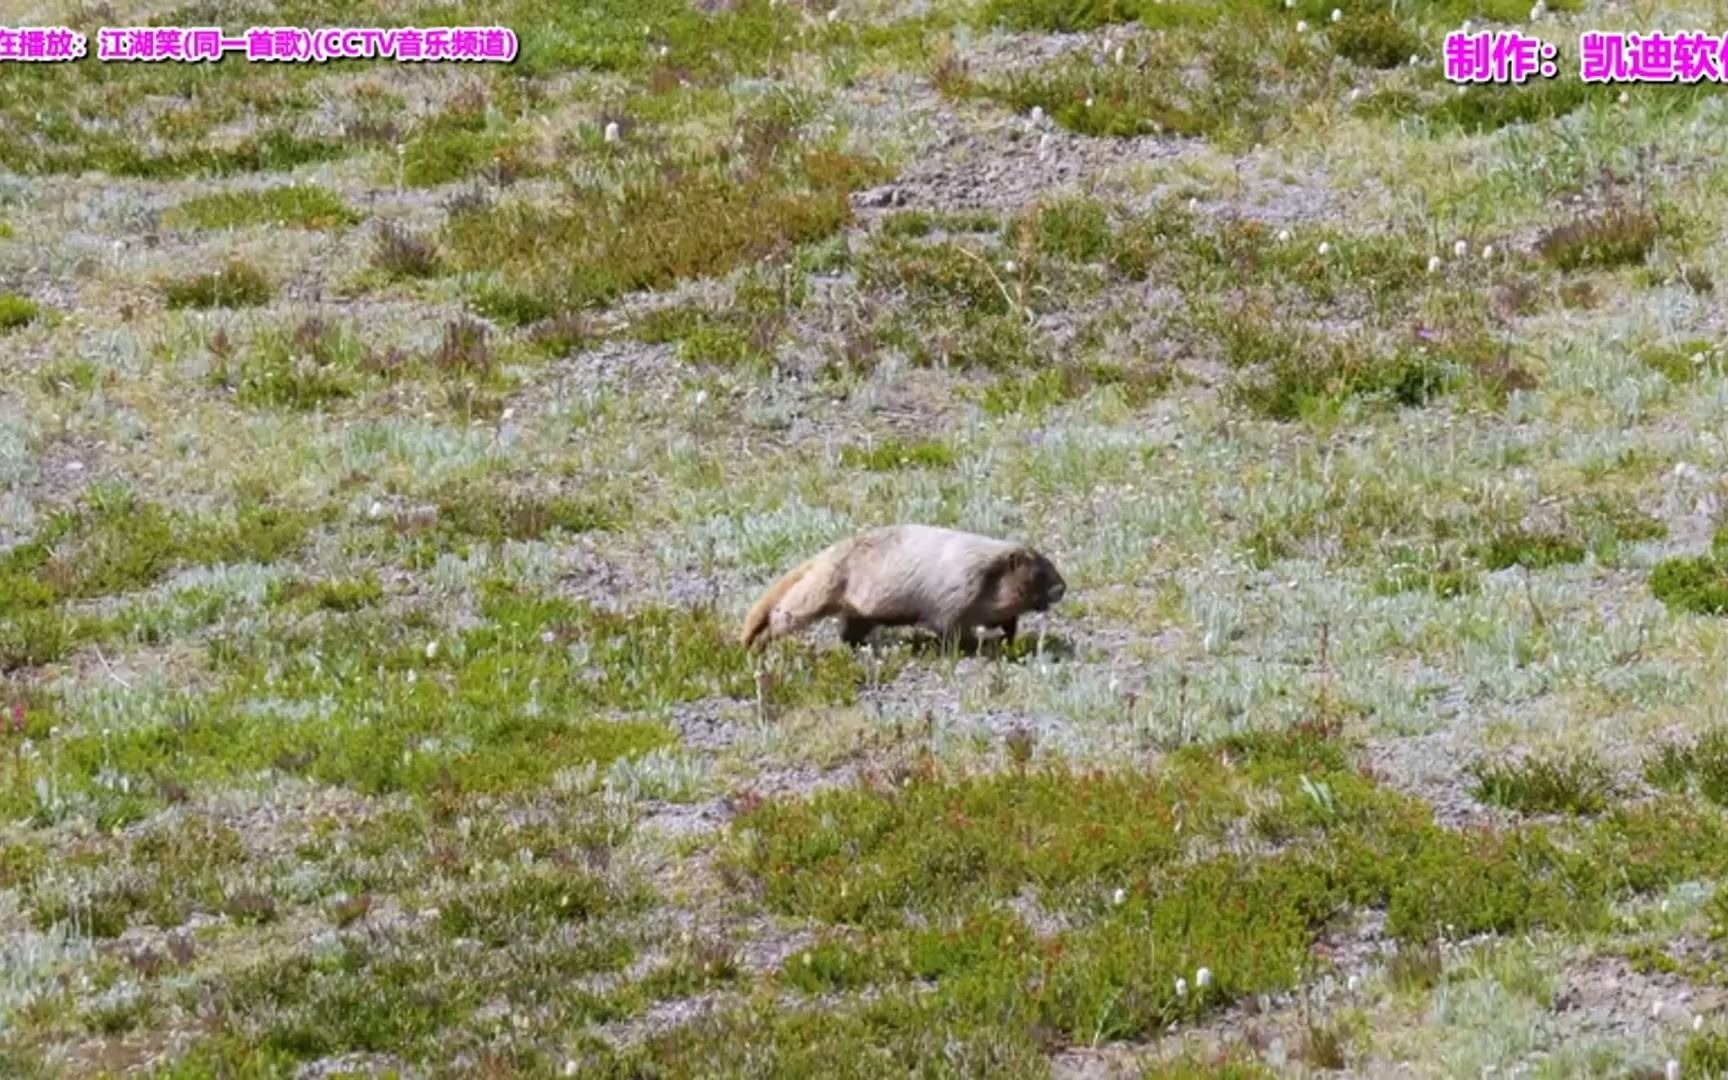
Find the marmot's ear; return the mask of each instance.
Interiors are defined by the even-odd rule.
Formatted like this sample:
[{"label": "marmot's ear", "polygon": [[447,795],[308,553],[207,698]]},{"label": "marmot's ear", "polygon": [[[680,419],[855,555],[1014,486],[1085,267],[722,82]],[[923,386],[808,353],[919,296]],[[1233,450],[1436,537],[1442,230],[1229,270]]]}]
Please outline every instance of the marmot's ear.
[{"label": "marmot's ear", "polygon": [[1021,547],[1016,547],[1005,555],[1000,566],[1005,570],[1012,570],[1030,568],[1034,562],[1032,554],[1028,549]]}]

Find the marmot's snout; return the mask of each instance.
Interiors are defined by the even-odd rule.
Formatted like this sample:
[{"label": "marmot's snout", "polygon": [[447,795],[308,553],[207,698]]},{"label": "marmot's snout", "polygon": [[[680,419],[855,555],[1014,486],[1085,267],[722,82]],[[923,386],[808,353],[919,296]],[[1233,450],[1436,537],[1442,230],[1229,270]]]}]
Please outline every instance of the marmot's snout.
[{"label": "marmot's snout", "polygon": [[1065,580],[1047,557],[1038,556],[1037,587],[1036,600],[1032,606],[1036,611],[1044,612],[1061,600],[1066,590]]}]

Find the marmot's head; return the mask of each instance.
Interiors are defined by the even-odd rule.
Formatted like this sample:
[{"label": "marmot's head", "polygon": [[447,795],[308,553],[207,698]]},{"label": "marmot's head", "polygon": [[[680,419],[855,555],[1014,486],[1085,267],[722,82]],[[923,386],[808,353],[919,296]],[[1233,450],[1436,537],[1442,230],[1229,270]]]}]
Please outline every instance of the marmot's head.
[{"label": "marmot's head", "polygon": [[1004,605],[1018,610],[1045,611],[1064,597],[1066,582],[1049,559],[1031,548],[1020,547],[1005,557],[997,592]]}]

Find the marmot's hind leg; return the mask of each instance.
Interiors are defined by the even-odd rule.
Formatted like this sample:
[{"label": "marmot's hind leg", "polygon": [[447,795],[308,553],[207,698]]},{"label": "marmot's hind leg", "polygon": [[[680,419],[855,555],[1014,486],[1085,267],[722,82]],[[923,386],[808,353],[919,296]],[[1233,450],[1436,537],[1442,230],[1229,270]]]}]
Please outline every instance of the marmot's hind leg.
[{"label": "marmot's hind leg", "polygon": [[832,564],[817,566],[797,581],[779,600],[770,614],[770,623],[775,637],[791,635],[837,612],[843,587],[843,578]]},{"label": "marmot's hind leg", "polygon": [[862,645],[878,624],[874,621],[852,614],[842,616],[841,636],[844,643],[854,647]]}]

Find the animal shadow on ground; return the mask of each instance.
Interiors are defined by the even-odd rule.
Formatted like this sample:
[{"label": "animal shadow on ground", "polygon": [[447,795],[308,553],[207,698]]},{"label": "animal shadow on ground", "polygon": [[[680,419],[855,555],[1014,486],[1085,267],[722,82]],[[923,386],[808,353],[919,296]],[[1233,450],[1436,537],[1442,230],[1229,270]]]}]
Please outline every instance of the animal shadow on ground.
[{"label": "animal shadow on ground", "polygon": [[907,630],[891,638],[879,631],[876,640],[883,645],[892,642],[904,644],[912,655],[924,658],[952,655],[999,660],[1008,663],[1021,663],[1036,657],[1058,662],[1072,659],[1078,654],[1074,642],[1063,636],[1050,633],[1043,634],[1041,654],[1039,634],[1023,632],[1010,644],[999,635],[983,636],[954,643],[946,642],[940,635],[924,630]]}]

